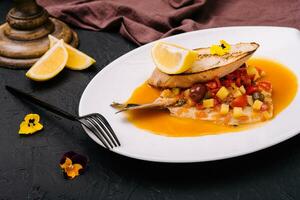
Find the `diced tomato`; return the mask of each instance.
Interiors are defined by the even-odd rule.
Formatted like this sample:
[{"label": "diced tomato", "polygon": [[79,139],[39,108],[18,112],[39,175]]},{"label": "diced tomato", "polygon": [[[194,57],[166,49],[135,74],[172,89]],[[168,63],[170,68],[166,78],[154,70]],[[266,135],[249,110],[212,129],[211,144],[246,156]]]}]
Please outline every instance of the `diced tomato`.
[{"label": "diced tomato", "polygon": [[214,104],[217,105],[221,104],[222,103],[220,99],[215,97],[214,100]]},{"label": "diced tomato", "polygon": [[[245,67],[240,67],[240,68],[222,78],[221,80],[221,84],[226,87],[229,87],[234,83],[239,87],[243,85],[245,87],[251,86],[252,82],[252,81],[254,78],[254,76],[252,76],[252,77],[247,74],[247,71]],[[217,81],[216,79],[215,81]],[[219,88],[219,85],[218,86]]]},{"label": "diced tomato", "polygon": [[218,77],[216,77],[215,80],[216,84],[217,82],[217,87],[220,88],[222,86],[220,81]]},{"label": "diced tomato", "polygon": [[249,75],[250,79],[253,80],[255,79],[255,75]]},{"label": "diced tomato", "polygon": [[272,87],[271,83],[267,81],[260,81],[256,83],[258,84],[257,85],[259,89],[264,90],[269,92],[270,90],[271,92]]},{"label": "diced tomato", "polygon": [[212,94],[212,96],[216,96],[214,95],[218,92],[219,88],[214,88],[216,89],[212,89],[210,90]]},{"label": "diced tomato", "polygon": [[231,107],[243,107],[247,106],[248,102],[247,100],[247,96],[245,95],[241,95],[243,96],[240,96],[234,99],[230,104]]},{"label": "diced tomato", "polygon": [[253,93],[258,91],[258,87],[256,86],[251,85],[253,86],[248,86],[246,89],[246,94],[250,95],[253,94]]},{"label": "diced tomato", "polygon": [[204,107],[202,103],[197,103],[196,105],[196,109],[200,110],[204,109]]},{"label": "diced tomato", "polygon": [[242,85],[246,86],[250,86],[252,81],[251,80],[249,76],[247,75],[243,75],[242,77],[241,75]]},{"label": "diced tomato", "polygon": [[211,92],[211,97],[215,97],[216,96],[216,92]]},{"label": "diced tomato", "polygon": [[220,104],[217,104],[213,107],[214,111],[215,111],[219,112],[221,107]]},{"label": "diced tomato", "polygon": [[246,66],[242,68],[238,68],[242,70],[243,74],[247,74],[247,71]]},{"label": "diced tomato", "polygon": [[269,108],[267,104],[263,103],[260,110],[263,111],[267,111]]},{"label": "diced tomato", "polygon": [[239,76],[236,80],[236,82],[235,82],[238,87],[240,87],[242,85],[241,82],[241,78]]},{"label": "diced tomato", "polygon": [[184,99],[185,96],[184,92],[180,92],[178,95],[179,100],[180,99]]},{"label": "diced tomato", "polygon": [[236,73],[238,77],[240,77],[244,75],[248,75],[247,74],[246,68],[238,68],[240,69],[236,70]]},{"label": "diced tomato", "polygon": [[211,81],[207,83],[206,84],[207,88],[210,89],[216,89],[218,86],[216,82],[215,81]]},{"label": "diced tomato", "polygon": [[222,81],[222,85],[223,85],[228,88],[228,87],[232,87],[231,86],[232,81],[227,79],[223,80]]},{"label": "diced tomato", "polygon": [[259,74],[261,74],[263,70],[258,67],[255,67]]},{"label": "diced tomato", "polygon": [[225,78],[229,80],[234,80],[235,79],[235,75],[232,73],[230,74],[228,74]]}]

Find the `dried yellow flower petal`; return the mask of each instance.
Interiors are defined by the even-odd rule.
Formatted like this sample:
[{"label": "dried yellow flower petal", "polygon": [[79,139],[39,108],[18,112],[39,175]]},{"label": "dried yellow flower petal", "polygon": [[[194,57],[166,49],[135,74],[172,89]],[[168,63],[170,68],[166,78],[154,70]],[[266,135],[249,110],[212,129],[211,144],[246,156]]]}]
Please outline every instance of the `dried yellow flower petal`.
[{"label": "dried yellow flower petal", "polygon": [[210,49],[210,53],[214,55],[219,55],[221,56],[226,54],[227,52],[228,54],[231,48],[230,43],[229,45],[226,41],[222,40],[220,42],[220,45],[212,45]]},{"label": "dried yellow flower petal", "polygon": [[25,116],[24,121],[22,121],[20,125],[19,134],[32,134],[38,131],[43,129],[43,125],[39,123],[40,119],[40,116],[37,114],[29,114]]},{"label": "dried yellow flower petal", "polygon": [[224,50],[227,54],[231,49],[231,45],[224,40],[221,40],[220,43],[221,48],[222,46],[223,52]]}]

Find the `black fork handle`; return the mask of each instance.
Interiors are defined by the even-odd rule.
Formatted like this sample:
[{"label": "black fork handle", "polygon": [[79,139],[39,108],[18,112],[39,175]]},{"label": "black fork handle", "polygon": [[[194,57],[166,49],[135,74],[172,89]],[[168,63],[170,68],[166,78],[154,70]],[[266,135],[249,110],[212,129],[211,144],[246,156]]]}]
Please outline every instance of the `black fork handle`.
[{"label": "black fork handle", "polygon": [[63,110],[38,99],[35,97],[31,95],[13,87],[6,85],[5,84],[5,88],[10,92],[13,94],[14,94],[20,98],[25,99],[47,110],[63,117],[73,121],[77,121],[78,119],[79,118]]}]

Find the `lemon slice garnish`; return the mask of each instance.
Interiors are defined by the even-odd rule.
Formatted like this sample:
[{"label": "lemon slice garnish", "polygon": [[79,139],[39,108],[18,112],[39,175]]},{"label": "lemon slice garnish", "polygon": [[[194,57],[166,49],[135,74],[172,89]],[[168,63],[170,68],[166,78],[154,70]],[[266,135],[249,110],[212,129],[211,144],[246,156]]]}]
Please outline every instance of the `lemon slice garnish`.
[{"label": "lemon slice garnish", "polygon": [[63,40],[59,40],[56,44],[45,53],[28,71],[26,74],[27,77],[33,80],[38,81],[45,81],[50,79],[57,75],[60,71],[62,71],[68,59],[68,53],[63,43]]},{"label": "lemon slice garnish", "polygon": [[[85,69],[89,67],[96,62],[94,59],[80,51],[70,45],[66,43],[64,43],[65,46],[67,50],[69,56],[66,65],[66,67],[73,70],[81,70]],[[58,39],[51,35],[48,35],[48,36],[50,43],[50,48],[54,45],[59,41]]]},{"label": "lemon slice garnish", "polygon": [[169,74],[179,74],[184,72],[190,68],[197,58],[197,52],[173,44],[162,42],[157,42],[152,48],[152,57],[157,68],[163,72]]}]

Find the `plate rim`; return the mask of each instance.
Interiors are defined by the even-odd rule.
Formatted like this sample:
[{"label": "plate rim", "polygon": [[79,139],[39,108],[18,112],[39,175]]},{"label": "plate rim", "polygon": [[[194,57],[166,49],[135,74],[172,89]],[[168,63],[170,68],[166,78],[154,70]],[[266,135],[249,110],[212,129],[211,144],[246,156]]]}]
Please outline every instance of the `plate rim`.
[{"label": "plate rim", "polygon": [[[162,159],[155,157],[151,156],[146,158],[138,154],[131,154],[127,152],[118,151],[118,148],[110,150],[118,154],[128,157],[141,160],[154,162],[171,163],[188,163],[207,162],[226,159],[238,157],[245,155],[263,150],[280,143],[285,141],[299,134],[299,130],[296,130],[296,127],[288,131],[284,136],[286,137],[276,137],[276,140],[274,139],[266,145],[259,148],[254,148],[250,150],[242,152],[238,152],[234,154],[230,154],[226,156],[222,156],[218,158],[215,157],[210,159],[198,160],[200,159],[192,160],[184,160],[180,159],[176,160],[172,159],[173,160],[167,160],[163,158]],[[169,37],[158,39],[161,40],[165,40],[183,35],[187,35],[192,33],[199,32],[214,31],[222,29],[222,30],[227,29],[239,29],[256,28],[279,29],[292,30],[296,31],[300,33],[299,29],[292,27],[270,26],[228,26],[224,27],[220,27],[198,30],[184,33],[175,35]],[[99,73],[103,73],[109,69],[108,65],[114,65],[114,63],[121,59],[129,54],[133,54],[137,51],[142,47],[151,45],[159,40],[157,40],[136,48],[122,55],[111,62],[102,68],[89,82],[82,93],[79,103],[78,108],[78,115],[82,114],[83,104],[83,99],[91,83],[95,80]],[[88,136],[98,144],[103,147],[101,143],[90,135],[84,127],[83,127]],[[290,104],[294,101],[296,97],[295,97]],[[205,136],[197,136],[200,137],[207,137]],[[299,90],[299,84],[298,87]]]}]

